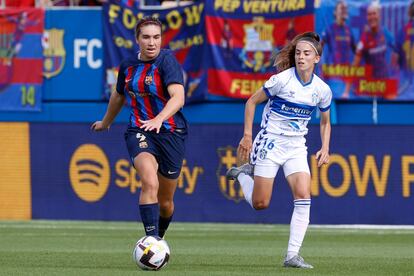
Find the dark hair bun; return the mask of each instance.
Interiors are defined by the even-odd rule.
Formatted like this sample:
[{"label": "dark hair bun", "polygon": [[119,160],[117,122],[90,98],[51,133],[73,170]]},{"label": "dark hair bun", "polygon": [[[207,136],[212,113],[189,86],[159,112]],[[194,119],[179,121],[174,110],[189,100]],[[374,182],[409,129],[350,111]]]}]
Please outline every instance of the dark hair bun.
[{"label": "dark hair bun", "polygon": [[304,33],[302,37],[304,38],[308,38],[313,39],[318,42],[320,42],[320,36],[315,32],[308,32]]}]

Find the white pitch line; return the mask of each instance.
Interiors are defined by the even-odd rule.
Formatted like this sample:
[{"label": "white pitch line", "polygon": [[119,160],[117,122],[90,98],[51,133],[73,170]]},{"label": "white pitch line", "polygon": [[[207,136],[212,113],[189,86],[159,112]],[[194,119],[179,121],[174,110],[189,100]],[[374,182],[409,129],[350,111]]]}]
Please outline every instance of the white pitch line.
[{"label": "white pitch line", "polygon": [[308,227],[315,228],[322,228],[330,229],[328,228],[335,229],[357,229],[378,230],[414,230],[414,225],[381,225],[361,224],[340,224],[336,225],[311,225]]},{"label": "white pitch line", "polygon": [[[55,222],[57,221],[26,222],[19,222],[15,223],[11,222],[0,222],[0,229],[10,228],[19,229],[68,229],[113,230],[117,231],[122,230],[128,231],[137,229],[141,226],[140,222],[125,224],[125,222],[120,223],[120,225],[116,225],[116,222],[109,222],[107,223],[100,221],[95,224],[89,221],[84,223],[80,222],[73,222],[73,224],[69,221]],[[188,231],[192,229],[198,230],[219,231],[228,230],[234,232],[251,231],[258,232],[287,231],[289,230],[288,225],[280,224],[256,224],[214,223],[183,223],[177,222],[172,224],[171,229],[178,231]],[[333,229],[340,230],[414,230],[414,225],[381,225],[349,224],[332,225],[312,224],[308,227],[312,229],[325,230]]]}]

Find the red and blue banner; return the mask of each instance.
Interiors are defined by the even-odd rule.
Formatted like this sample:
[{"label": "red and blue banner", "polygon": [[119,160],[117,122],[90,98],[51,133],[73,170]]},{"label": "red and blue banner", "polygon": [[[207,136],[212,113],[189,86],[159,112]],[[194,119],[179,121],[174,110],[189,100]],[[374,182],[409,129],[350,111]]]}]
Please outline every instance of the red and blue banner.
[{"label": "red and blue banner", "polygon": [[387,100],[414,100],[414,35],[414,11],[409,11],[409,1],[385,1],[377,2],[365,0],[351,0],[345,1],[325,0],[319,2],[320,6],[315,11],[316,31],[321,34],[324,45],[324,52],[319,72],[328,83],[333,91],[334,98],[340,99],[359,100],[363,99],[368,100],[375,98]]},{"label": "red and blue banner", "polygon": [[43,9],[27,8],[9,9],[0,10],[0,110],[27,111],[41,111],[42,76],[43,64],[42,39],[44,24],[44,13]]},{"label": "red and blue banner", "polygon": [[314,0],[294,1],[249,1],[225,1],[212,1],[206,5],[206,39],[208,44],[205,65],[208,77],[208,94],[233,98],[247,98],[257,90],[275,71],[273,64],[275,55],[297,34],[314,29]]},{"label": "red and blue banner", "polygon": [[248,0],[234,1],[194,1],[194,4],[158,11],[151,11],[139,10],[116,0],[112,0],[103,6],[104,36],[106,48],[106,83],[109,91],[113,89],[116,79],[117,68],[122,58],[131,55],[135,55],[137,51],[134,35],[134,28],[137,20],[145,15],[156,15],[163,23],[163,46],[172,49],[183,66],[186,84],[186,94],[188,102],[242,98],[246,98],[256,91],[274,73],[273,64],[274,55],[291,39],[297,34],[306,31],[314,30],[314,0],[290,1],[252,1]]}]

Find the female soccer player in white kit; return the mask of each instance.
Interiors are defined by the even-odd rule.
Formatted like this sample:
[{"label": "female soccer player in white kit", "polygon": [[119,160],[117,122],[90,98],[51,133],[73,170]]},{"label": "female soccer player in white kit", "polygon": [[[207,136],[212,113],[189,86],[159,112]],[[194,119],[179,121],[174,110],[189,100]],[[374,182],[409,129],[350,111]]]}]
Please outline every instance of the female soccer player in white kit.
[{"label": "female soccer player in white kit", "polygon": [[[313,266],[305,262],[299,253],[309,222],[311,199],[310,189],[311,185],[310,171],[308,166],[306,141],[304,137],[308,133],[307,125],[315,108],[318,107],[321,112],[320,129],[322,147],[316,154],[319,166],[329,162],[329,146],[331,129],[330,120],[330,108],[332,93],[328,85],[314,74],[315,65],[319,62],[322,54],[322,49],[319,36],[311,31],[297,36],[280,52],[276,58],[275,64],[280,73],[274,75],[256,92],[247,100],[245,108],[244,135],[239,144],[238,151],[239,160],[247,160],[250,154],[250,162],[239,167],[233,167],[227,173],[228,178],[237,180],[242,187],[247,202],[256,210],[268,208],[272,193],[274,179],[281,166],[294,197],[294,208],[290,225],[290,236],[285,260],[283,264],[286,267],[313,268]],[[262,116],[261,129],[252,144],[252,126],[256,106],[267,100]]]}]

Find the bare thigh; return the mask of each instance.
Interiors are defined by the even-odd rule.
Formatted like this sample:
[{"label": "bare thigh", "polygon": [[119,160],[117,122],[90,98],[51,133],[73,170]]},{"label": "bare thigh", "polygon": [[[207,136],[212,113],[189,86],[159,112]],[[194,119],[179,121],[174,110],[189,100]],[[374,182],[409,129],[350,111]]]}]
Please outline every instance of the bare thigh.
[{"label": "bare thigh", "polygon": [[134,165],[141,180],[142,186],[139,200],[140,204],[149,204],[157,202],[157,194],[159,185],[157,175],[158,164],[157,163],[154,156],[151,154],[146,152],[142,152],[135,157],[134,161]]},{"label": "bare thigh", "polygon": [[254,185],[252,199],[253,207],[256,209],[264,209],[268,207],[269,206],[272,195],[273,188],[274,178],[267,178],[259,176],[254,176]]},{"label": "bare thigh", "polygon": [[294,199],[307,199],[311,197],[311,178],[309,173],[303,172],[299,172],[288,175],[286,178],[288,182],[292,192]]}]

